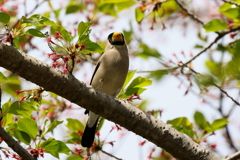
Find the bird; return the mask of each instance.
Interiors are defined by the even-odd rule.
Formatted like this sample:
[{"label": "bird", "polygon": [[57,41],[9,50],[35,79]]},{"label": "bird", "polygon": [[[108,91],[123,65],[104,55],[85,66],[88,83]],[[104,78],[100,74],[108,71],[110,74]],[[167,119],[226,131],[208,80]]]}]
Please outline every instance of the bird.
[{"label": "bird", "polygon": [[[93,74],[92,78],[90,82],[90,85],[96,89],[98,89],[103,92],[111,96],[116,97],[119,93],[120,92],[126,78],[128,72],[129,64],[128,50],[124,39],[124,35],[120,32],[114,32],[110,34],[109,33],[107,40],[106,46],[105,47],[105,51],[98,61],[94,71]],[[94,141],[96,129],[97,127],[99,116],[96,114],[90,111],[86,110],[84,114],[89,114],[89,117],[82,136],[81,145],[84,147],[91,148],[92,145]]]}]

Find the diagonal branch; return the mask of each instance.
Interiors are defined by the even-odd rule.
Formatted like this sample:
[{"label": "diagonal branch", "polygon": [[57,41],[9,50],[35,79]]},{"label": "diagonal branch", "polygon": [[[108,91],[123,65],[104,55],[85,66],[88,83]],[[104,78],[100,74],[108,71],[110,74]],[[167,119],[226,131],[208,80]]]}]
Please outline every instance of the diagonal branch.
[{"label": "diagonal branch", "polygon": [[228,156],[222,160],[236,160],[240,159],[240,151],[237,152],[230,156]]},{"label": "diagonal branch", "polygon": [[194,15],[189,12],[178,0],[175,0],[178,5],[190,18],[199,23],[202,25],[203,25],[205,24]]},{"label": "diagonal branch", "polygon": [[[224,32],[218,33],[217,31],[218,36],[207,46],[204,48],[198,53],[189,60],[188,61],[183,64],[186,65],[190,63],[203,53],[209,49],[222,38],[226,35],[230,33],[234,32],[238,30],[240,30],[240,27],[236,27],[238,28],[234,28],[230,30]],[[180,67],[178,66],[179,67],[174,67],[173,70],[174,70]]]},{"label": "diagonal branch", "polygon": [[0,125],[0,136],[8,145],[10,147],[20,156],[25,160],[34,160],[33,156],[30,155],[19,143],[12,138],[12,136],[10,136]]},{"label": "diagonal branch", "polygon": [[127,102],[118,100],[78,80],[70,74],[63,74],[59,71],[44,63],[26,54],[20,52],[12,46],[0,43],[0,66],[9,70],[30,81],[39,85],[45,89],[53,92],[67,99],[72,102],[89,110],[105,118],[118,124],[150,141],[160,147],[171,153],[175,157],[179,159],[190,160],[220,160],[213,153],[203,148],[192,140],[174,129],[160,120],[140,110]]},{"label": "diagonal branch", "polygon": [[226,3],[227,3],[238,6],[239,7],[240,7],[240,3],[239,5],[238,3],[227,0],[221,0]]}]

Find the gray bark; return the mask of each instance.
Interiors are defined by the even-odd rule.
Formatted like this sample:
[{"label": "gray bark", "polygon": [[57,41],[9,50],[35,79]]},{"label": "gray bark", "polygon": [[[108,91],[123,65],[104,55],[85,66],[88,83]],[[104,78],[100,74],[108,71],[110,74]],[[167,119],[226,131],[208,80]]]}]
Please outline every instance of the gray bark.
[{"label": "gray bark", "polygon": [[140,110],[128,103],[123,101],[120,101],[78,80],[70,74],[63,74],[59,71],[44,63],[30,56],[20,52],[12,46],[0,43],[0,66],[5,68],[32,82],[44,88],[45,90],[53,92],[84,108],[85,108],[105,118],[118,124],[148,140],[167,151],[176,158],[183,160],[220,160],[213,153],[205,149],[187,137],[161,121],[146,113]]}]

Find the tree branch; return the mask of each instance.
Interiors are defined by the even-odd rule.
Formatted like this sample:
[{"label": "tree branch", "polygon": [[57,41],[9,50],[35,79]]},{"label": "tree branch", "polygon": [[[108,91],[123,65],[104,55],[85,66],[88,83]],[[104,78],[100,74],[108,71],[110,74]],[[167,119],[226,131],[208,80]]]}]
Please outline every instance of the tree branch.
[{"label": "tree branch", "polygon": [[202,25],[203,25],[205,24],[194,15],[189,12],[178,0],[175,0],[178,5],[190,18],[199,23]]},{"label": "tree branch", "polygon": [[220,160],[214,154],[193,141],[189,138],[174,129],[160,120],[140,110],[127,102],[120,101],[78,80],[70,74],[64,74],[48,65],[26,54],[20,52],[12,46],[0,43],[0,66],[5,68],[34,83],[38,84],[46,90],[51,91],[67,99],[72,102],[89,110],[105,118],[118,124],[150,141],[160,147],[164,149],[178,159],[191,160]]},{"label": "tree branch", "polygon": [[[220,33],[216,32],[218,35],[209,45],[204,48],[198,53],[189,60],[182,65],[186,65],[190,63],[203,53],[209,49],[216,43],[218,42],[218,40],[222,38],[226,35],[230,33],[234,32],[238,30],[240,30],[240,27],[236,27],[238,28],[234,28],[230,30],[223,32]],[[180,67],[178,66],[171,69],[174,70]]]},{"label": "tree branch", "polygon": [[227,0],[222,0],[223,2],[235,5],[239,7],[240,7],[240,4]]},{"label": "tree branch", "polygon": [[240,151],[238,152],[237,152],[230,156],[228,156],[222,160],[236,160],[240,159]]},{"label": "tree branch", "polygon": [[22,160],[34,160],[33,156],[30,155],[23,147],[8,134],[0,125],[0,137],[7,143],[9,147],[13,149],[16,153],[24,159]]}]

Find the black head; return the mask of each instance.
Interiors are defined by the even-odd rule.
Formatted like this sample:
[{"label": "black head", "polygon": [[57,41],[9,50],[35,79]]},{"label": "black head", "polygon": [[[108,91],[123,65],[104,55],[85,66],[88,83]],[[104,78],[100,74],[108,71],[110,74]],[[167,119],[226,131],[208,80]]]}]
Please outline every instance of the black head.
[{"label": "black head", "polygon": [[124,45],[125,43],[123,34],[120,32],[114,32],[110,34],[109,33],[108,40],[112,45]]}]

